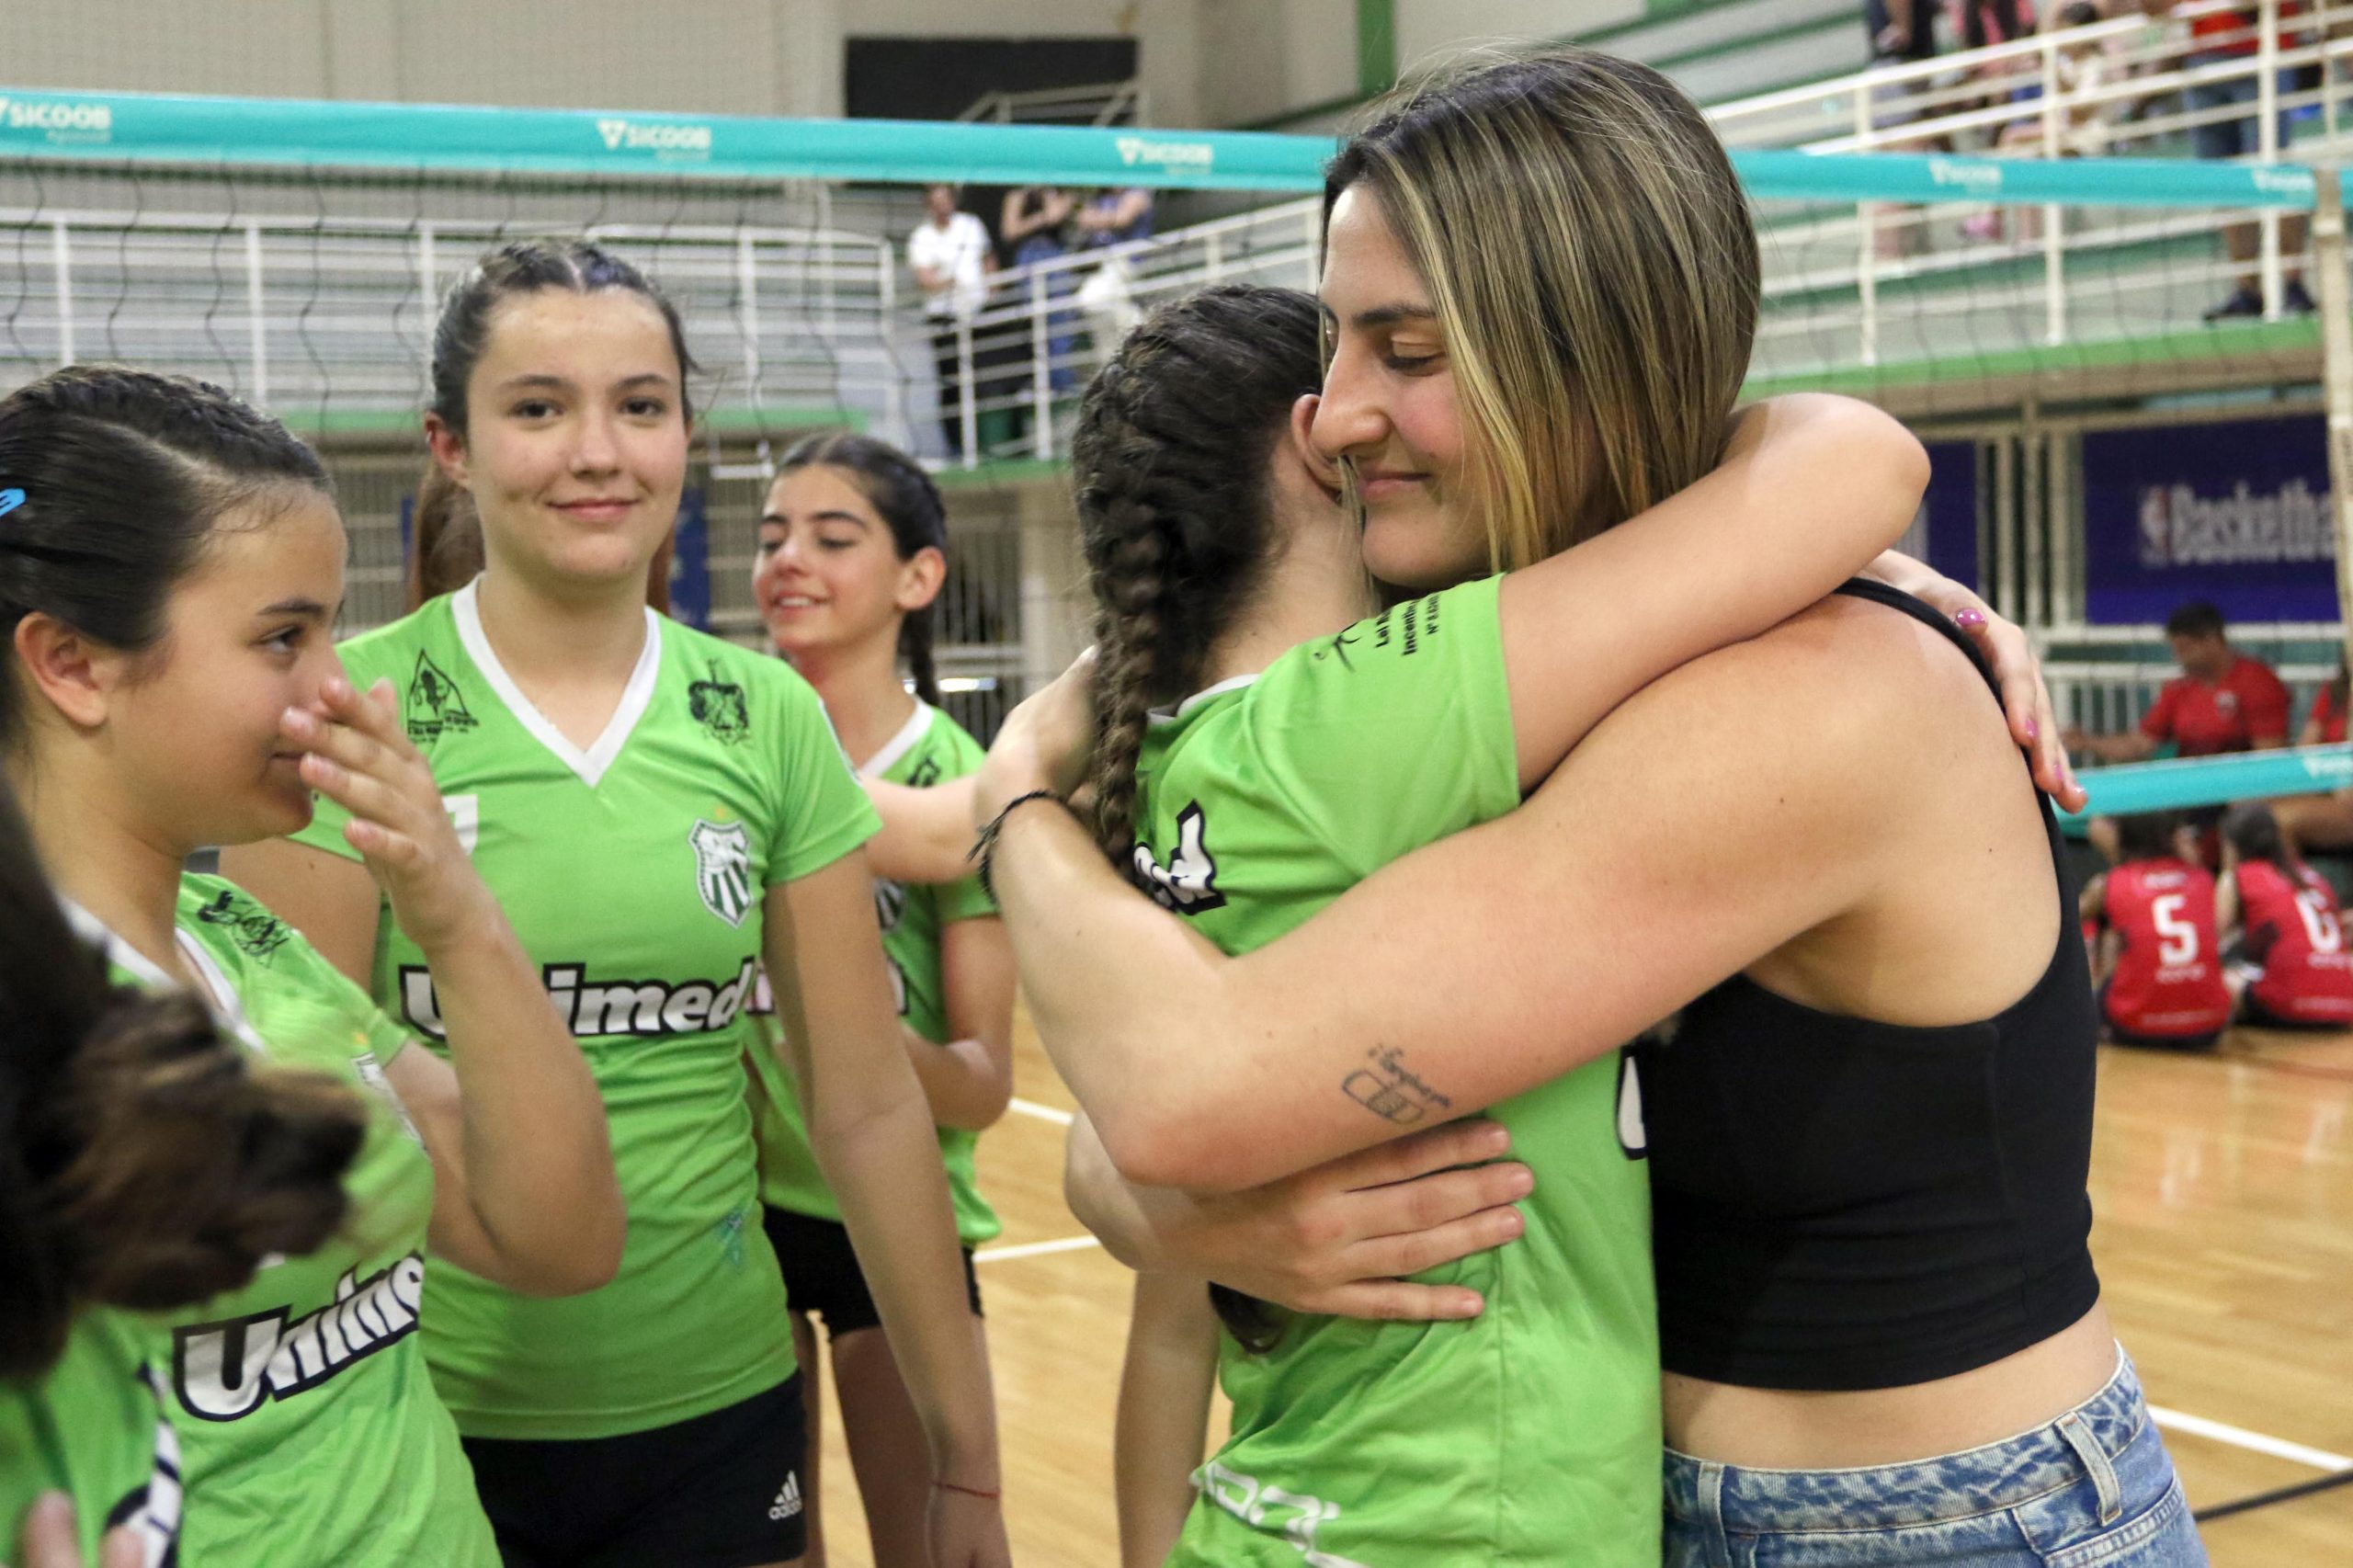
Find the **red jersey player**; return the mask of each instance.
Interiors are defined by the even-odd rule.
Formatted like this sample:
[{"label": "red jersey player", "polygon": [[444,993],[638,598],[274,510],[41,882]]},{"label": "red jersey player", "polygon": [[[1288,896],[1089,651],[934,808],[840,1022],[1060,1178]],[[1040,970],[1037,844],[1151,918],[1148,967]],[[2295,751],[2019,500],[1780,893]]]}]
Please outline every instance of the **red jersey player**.
[{"label": "red jersey player", "polygon": [[2085,750],[2107,763],[2143,761],[2169,741],[2180,756],[2189,757],[2282,746],[2288,740],[2290,701],[2287,689],[2268,665],[2231,647],[2220,610],[2200,601],[2181,607],[2165,623],[2167,640],[2184,674],[2165,684],[2136,731],[2118,735],[2090,735],[2073,730],[2064,737],[2070,748]]},{"label": "red jersey player", "polygon": [[2232,979],[2243,985],[2239,1007],[2245,1021],[2268,1027],[2345,1028],[2353,1026],[2353,954],[2347,954],[2336,892],[2325,878],[2293,855],[2283,840],[2275,815],[2266,805],[2252,803],[2234,807],[2223,818],[2224,869],[2217,893],[2221,928],[2236,933],[2238,954]]},{"label": "red jersey player", "polygon": [[2219,962],[2215,879],[2194,860],[2177,818],[2167,812],[2117,819],[2118,863],[2083,892],[2083,914],[2105,920],[2096,976],[2099,981],[2104,1036],[2118,1042],[2195,1049],[2211,1045],[2229,1022],[2233,1003]]},{"label": "red jersey player", "polygon": [[2304,745],[2342,743],[2347,739],[2347,666],[2341,658],[2338,672],[2315,695],[2298,743]]}]

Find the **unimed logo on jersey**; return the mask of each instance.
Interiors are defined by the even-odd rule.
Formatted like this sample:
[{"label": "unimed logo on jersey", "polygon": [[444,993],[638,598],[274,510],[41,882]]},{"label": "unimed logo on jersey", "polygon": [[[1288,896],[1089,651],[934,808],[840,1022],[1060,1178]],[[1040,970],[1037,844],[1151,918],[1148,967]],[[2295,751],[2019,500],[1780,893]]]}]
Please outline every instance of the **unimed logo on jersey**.
[{"label": "unimed logo on jersey", "polygon": [[233,1320],[179,1327],[174,1336],[174,1388],[182,1407],[198,1418],[217,1422],[235,1421],[255,1413],[267,1400],[290,1398],[316,1387],[358,1361],[392,1346],[415,1331],[424,1287],[425,1267],[421,1255],[411,1254],[363,1280],[348,1270],[338,1279],[335,1301],[289,1324],[290,1309],[283,1306]]},{"label": "unimed logo on jersey", "polygon": [[[583,962],[555,962],[542,966],[542,981],[551,1004],[575,1037],[628,1036],[647,1038],[719,1030],[726,1028],[745,1006],[760,982],[758,961],[746,958],[733,979],[723,983],[699,980],[672,984],[658,981],[621,980],[591,983]],[[398,973],[403,1020],[426,1037],[438,1042],[448,1037],[428,969],[404,965]]]}]

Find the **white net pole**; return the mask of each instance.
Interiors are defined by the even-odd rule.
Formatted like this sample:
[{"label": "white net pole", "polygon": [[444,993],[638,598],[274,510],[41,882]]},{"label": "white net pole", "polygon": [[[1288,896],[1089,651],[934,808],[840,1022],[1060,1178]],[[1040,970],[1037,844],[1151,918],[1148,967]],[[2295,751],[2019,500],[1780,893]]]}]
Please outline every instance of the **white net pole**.
[{"label": "white net pole", "polygon": [[2323,331],[2324,385],[2328,437],[2328,454],[2336,540],[2335,554],[2339,610],[2348,658],[2353,658],[2353,276],[2348,276],[2346,222],[2338,171],[2333,166],[2315,169],[2315,204],[2313,225],[2313,259]]}]

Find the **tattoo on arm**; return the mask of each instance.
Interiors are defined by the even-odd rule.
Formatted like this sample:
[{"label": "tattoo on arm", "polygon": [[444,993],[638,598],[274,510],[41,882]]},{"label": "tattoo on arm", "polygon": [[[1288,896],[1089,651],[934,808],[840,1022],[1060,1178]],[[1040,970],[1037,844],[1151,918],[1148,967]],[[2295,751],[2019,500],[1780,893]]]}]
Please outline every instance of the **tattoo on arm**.
[{"label": "tattoo on arm", "polygon": [[1404,1066],[1401,1049],[1377,1046],[1367,1052],[1366,1064],[1352,1071],[1340,1085],[1347,1096],[1392,1124],[1410,1127],[1423,1119],[1433,1110],[1450,1111],[1453,1101]]}]

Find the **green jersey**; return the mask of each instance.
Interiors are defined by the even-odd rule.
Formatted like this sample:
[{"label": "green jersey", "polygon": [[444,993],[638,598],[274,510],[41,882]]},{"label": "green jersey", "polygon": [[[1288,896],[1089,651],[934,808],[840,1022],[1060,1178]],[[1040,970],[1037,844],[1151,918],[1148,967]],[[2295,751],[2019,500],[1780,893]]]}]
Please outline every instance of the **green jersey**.
[{"label": "green jersey", "polygon": [[[647,613],[644,649],[605,733],[585,752],[571,744],[519,691],[489,644],[471,585],[341,649],[356,686],[389,676],[402,695],[406,731],[426,753],[462,840],[541,973],[551,1000],[577,1040],[601,1091],[628,1218],[627,1247],[616,1278],[598,1290],[554,1301],[521,1296],[438,1258],[427,1268],[435,1312],[424,1335],[436,1381],[464,1433],[498,1439],[585,1440],[670,1426],[741,1402],[781,1383],[794,1369],[779,1272],[758,1220],[756,1176],[742,1058],[761,1043],[748,1011],[761,961],[764,890],[832,865],[880,825],[845,763],[814,692],[787,665]],[[439,1050],[445,1034],[425,956],[385,912],[380,919],[373,988],[383,1006]],[[324,802],[300,841],[347,858],[343,812]]]},{"label": "green jersey", "polygon": [[[942,935],[949,923],[995,915],[994,906],[974,876],[948,885],[905,885],[877,879],[875,895],[884,949],[901,1017],[919,1037],[943,1046],[951,1041],[941,952]],[[763,1201],[780,1210],[838,1221],[842,1214],[811,1152],[798,1096],[772,1051],[752,1051],[752,1100],[759,1142]],[[984,753],[975,741],[948,715],[919,701],[906,725],[876,755],[858,767],[859,776],[919,788],[968,775],[978,767]],[[950,1185],[959,1234],[966,1247],[977,1246],[1001,1233],[1001,1221],[978,1191],[974,1168],[975,1131],[941,1127],[938,1135]]]},{"label": "green jersey", "polygon": [[179,1460],[174,1435],[163,1417],[158,1383],[146,1366],[144,1331],[125,1314],[99,1309],[85,1312],[74,1324],[62,1358],[41,1378],[0,1383],[0,1548],[13,1554],[24,1516],[42,1492],[63,1490],[74,1503],[83,1562],[98,1563],[100,1538],[110,1528],[124,1525],[139,1534],[144,1568],[168,1562],[177,1533],[180,1499]]},{"label": "green jersey", "polygon": [[[410,1038],[293,930],[224,880],[184,878],[176,918],[180,949],[227,1029],[269,1063],[328,1074],[359,1093],[372,1113],[360,1153],[347,1177],[350,1213],[340,1232],[312,1255],[270,1261],[245,1288],[153,1320],[168,1336],[166,1408],[176,1433],[187,1494],[181,1556],[194,1568],[215,1562],[273,1568],[301,1564],[460,1565],[491,1568],[499,1560],[452,1422],[434,1391],[417,1333],[426,1276],[423,1256],[433,1201],[432,1164],[383,1073]],[[127,983],[170,983],[134,950],[109,943],[118,978]]]},{"label": "green jersey", "polygon": [[[1581,1568],[1656,1568],[1660,1549],[1658,1364],[1638,1104],[1631,1080],[1621,1142],[1621,1062],[1598,1061],[1490,1109],[1537,1176],[1522,1240],[1417,1277],[1480,1290],[1487,1311],[1471,1323],[1385,1323],[1280,1314],[1281,1337],[1265,1356],[1222,1339],[1222,1379],[1233,1405],[1233,1437],[1195,1477],[1201,1490],[1171,1563],[1410,1568],[1576,1563]],[[1256,678],[1224,683],[1151,722],[1141,755],[1136,880],[1228,953],[1274,941],[1390,859],[1513,808],[1520,799],[1495,578],[1405,603],[1333,637],[1290,650]],[[1374,1048],[1341,1088],[1401,1125],[1456,1114],[1438,1091]]]}]

